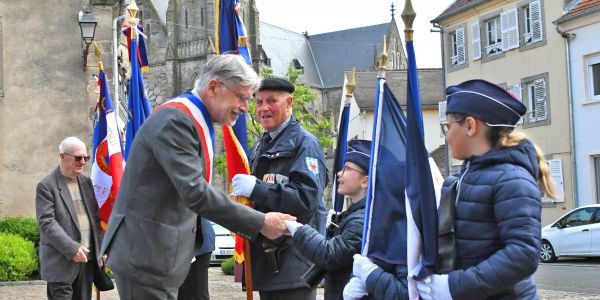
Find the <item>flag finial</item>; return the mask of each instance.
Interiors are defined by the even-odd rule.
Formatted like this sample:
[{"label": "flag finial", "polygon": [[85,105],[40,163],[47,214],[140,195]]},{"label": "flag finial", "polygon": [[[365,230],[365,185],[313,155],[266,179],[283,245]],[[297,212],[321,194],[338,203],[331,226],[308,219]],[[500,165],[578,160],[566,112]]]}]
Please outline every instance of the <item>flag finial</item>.
[{"label": "flag finial", "polygon": [[98,63],[98,67],[100,71],[103,71],[102,58],[102,52],[100,48],[96,42],[95,40],[93,43],[94,47],[94,51],[96,58],[97,56]]},{"label": "flag finial", "polygon": [[351,78],[350,78],[345,86],[346,88],[346,94],[347,102],[351,99],[353,95],[353,91],[355,87],[355,68],[354,66],[351,72]]},{"label": "flag finial", "polygon": [[379,72],[378,77],[383,78],[385,78],[385,72],[387,68],[388,55],[387,54],[387,40],[385,34],[383,37],[383,47],[382,52],[379,59]]},{"label": "flag finial", "polygon": [[135,1],[136,0],[131,0],[130,4],[128,5],[126,9],[128,13],[126,24],[131,28],[131,39],[137,39],[137,32],[134,30],[137,30],[137,26],[139,21],[136,17],[139,10],[139,9]]},{"label": "flag finial", "polygon": [[401,17],[404,23],[405,29],[404,28],[405,36],[405,42],[408,42],[413,40],[413,22],[416,16],[416,14],[412,6],[411,0],[406,0],[404,8],[402,14],[401,12]]}]

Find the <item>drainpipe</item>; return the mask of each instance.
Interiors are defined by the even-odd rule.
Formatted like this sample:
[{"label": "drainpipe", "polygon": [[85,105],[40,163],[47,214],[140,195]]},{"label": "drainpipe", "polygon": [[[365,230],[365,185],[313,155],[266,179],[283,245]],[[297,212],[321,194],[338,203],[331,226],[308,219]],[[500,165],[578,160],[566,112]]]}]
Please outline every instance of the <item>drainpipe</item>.
[{"label": "drainpipe", "polygon": [[118,91],[119,83],[119,78],[118,55],[118,34],[119,32],[117,26],[118,22],[124,19],[125,15],[121,15],[121,16],[114,18],[112,23],[113,37],[113,84],[114,90],[113,97],[115,104],[115,113],[117,118],[121,118],[119,112],[120,108],[119,89]]},{"label": "drainpipe", "polygon": [[561,36],[565,40],[566,56],[566,61],[567,59],[566,67],[568,87],[567,91],[568,91],[569,114],[570,128],[569,132],[570,136],[571,165],[572,173],[571,179],[573,202],[576,208],[580,206],[578,199],[577,186],[577,176],[576,153],[576,145],[574,136],[575,126],[573,114],[574,106],[573,100],[571,68],[570,65],[571,60],[570,41],[576,37],[577,35],[563,31],[559,28],[559,24],[555,24],[555,29]]},{"label": "drainpipe", "polygon": [[[445,67],[445,54],[444,47],[445,49],[444,38],[444,32],[443,27],[436,23],[431,23],[435,29],[432,29],[431,32],[440,32],[441,54],[441,63],[442,89],[445,95],[446,84]],[[451,158],[449,152],[449,147],[447,142],[444,137],[445,150],[446,162],[445,168],[446,172],[446,176],[450,176],[451,164]]]}]

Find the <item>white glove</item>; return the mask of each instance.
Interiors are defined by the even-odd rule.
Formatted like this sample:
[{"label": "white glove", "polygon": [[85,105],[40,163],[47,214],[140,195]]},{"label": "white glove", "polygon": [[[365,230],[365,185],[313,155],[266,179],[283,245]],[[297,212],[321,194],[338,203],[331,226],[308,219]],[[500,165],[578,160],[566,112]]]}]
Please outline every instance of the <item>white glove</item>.
[{"label": "white glove", "polygon": [[232,185],[233,189],[232,194],[235,196],[239,196],[250,197],[251,194],[256,184],[256,177],[251,175],[237,174],[232,179]]},{"label": "white glove", "polygon": [[355,300],[362,299],[363,297],[368,295],[368,293],[366,289],[366,287],[361,280],[356,277],[352,277],[349,281],[344,288],[343,293],[343,299],[346,300]]},{"label": "white glove", "polygon": [[354,260],[353,265],[353,275],[359,278],[362,282],[366,284],[366,281],[370,273],[379,267],[375,264],[368,258],[359,254],[355,254],[353,257]]},{"label": "white glove", "polygon": [[330,223],[331,224],[333,216],[336,214],[336,211],[332,209],[331,208],[328,212],[326,220],[326,224],[325,228],[329,228]]},{"label": "white glove", "polygon": [[303,224],[296,222],[297,221],[284,220],[285,225],[289,233],[293,236],[299,227],[301,227]]},{"label": "white glove", "polygon": [[448,275],[444,274],[440,275],[435,274],[427,277],[421,281],[417,281],[417,289],[421,298],[425,300],[451,300],[452,298],[449,289],[448,279]]}]

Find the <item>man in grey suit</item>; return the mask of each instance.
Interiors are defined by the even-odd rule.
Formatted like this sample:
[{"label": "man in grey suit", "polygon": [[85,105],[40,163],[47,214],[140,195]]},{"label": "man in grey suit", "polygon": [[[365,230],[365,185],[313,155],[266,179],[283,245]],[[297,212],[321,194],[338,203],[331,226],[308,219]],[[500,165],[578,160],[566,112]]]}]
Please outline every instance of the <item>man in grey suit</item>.
[{"label": "man in grey suit", "polygon": [[36,213],[40,231],[40,246],[39,250],[41,275],[42,279],[47,281],[47,293],[48,299],[91,299],[91,288],[93,277],[93,269],[98,267],[96,260],[98,256],[102,233],[99,220],[98,207],[90,178],[81,174],[89,157],[84,143],[76,137],[68,137],[62,141],[59,147],[60,166],[49,174],[38,184],[36,192]]},{"label": "man in grey suit", "polygon": [[197,216],[205,217],[224,226],[245,238],[252,239],[260,233],[271,239],[277,238],[287,231],[282,220],[296,218],[279,213],[262,213],[232,201],[222,192],[210,185],[213,170],[214,134],[212,123],[234,124],[239,114],[247,111],[249,101],[260,82],[259,78],[239,55],[221,55],[209,59],[202,69],[191,93],[186,93],[159,106],[145,122],[135,136],[118,195],[109,222],[101,252],[108,255],[107,264],[114,272],[120,299],[176,299],[179,288],[184,281],[192,260],[197,227]]}]

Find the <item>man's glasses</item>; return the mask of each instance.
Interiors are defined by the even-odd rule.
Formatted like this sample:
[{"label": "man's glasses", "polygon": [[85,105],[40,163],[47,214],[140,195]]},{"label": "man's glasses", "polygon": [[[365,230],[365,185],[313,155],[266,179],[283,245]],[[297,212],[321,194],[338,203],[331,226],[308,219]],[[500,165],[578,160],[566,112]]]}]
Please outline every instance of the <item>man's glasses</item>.
[{"label": "man's glasses", "polygon": [[66,153],[62,153],[64,154],[73,157],[75,161],[80,162],[83,160],[84,162],[88,162],[90,160],[90,156],[77,156],[64,152]]},{"label": "man's glasses", "polygon": [[450,128],[450,124],[453,123],[462,124],[462,122],[466,119],[462,118],[464,119],[460,119],[448,121],[441,123],[440,124],[443,135],[446,136]]},{"label": "man's glasses", "polygon": [[220,80],[219,83],[236,96],[241,103],[246,103],[250,101],[252,97],[251,96],[247,96],[240,94],[237,93],[232,89],[222,82]]},{"label": "man's glasses", "polygon": [[342,176],[346,171],[353,171],[358,173],[362,175],[366,175],[366,173],[362,171],[357,169],[350,166],[345,165],[343,169],[341,171]]}]

